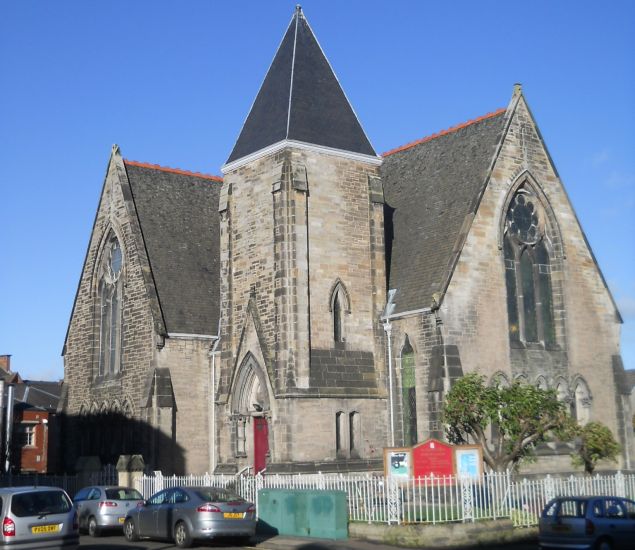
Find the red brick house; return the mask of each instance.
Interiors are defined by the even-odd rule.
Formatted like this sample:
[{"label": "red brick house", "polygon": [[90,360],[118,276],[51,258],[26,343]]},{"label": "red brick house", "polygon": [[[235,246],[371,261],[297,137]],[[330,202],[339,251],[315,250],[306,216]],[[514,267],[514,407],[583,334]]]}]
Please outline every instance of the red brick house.
[{"label": "red brick house", "polygon": [[[4,382],[4,406],[2,410],[3,426],[7,419],[6,407],[8,400],[8,388],[10,384],[14,387],[13,400],[13,429],[11,443],[11,471],[22,473],[55,473],[59,467],[59,424],[56,412],[62,388],[61,382],[23,380],[19,374],[10,371],[10,355],[2,355],[0,359],[0,380]],[[0,442],[4,445],[4,434],[1,435]]]}]

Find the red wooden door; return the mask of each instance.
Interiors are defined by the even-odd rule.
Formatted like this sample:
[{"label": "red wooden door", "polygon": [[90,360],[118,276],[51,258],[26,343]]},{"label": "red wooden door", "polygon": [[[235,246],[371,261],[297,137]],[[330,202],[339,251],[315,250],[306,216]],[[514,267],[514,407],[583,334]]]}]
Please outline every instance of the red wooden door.
[{"label": "red wooden door", "polygon": [[262,417],[254,417],[254,473],[258,473],[266,468],[266,456],[269,450],[268,443],[268,427],[266,418]]}]

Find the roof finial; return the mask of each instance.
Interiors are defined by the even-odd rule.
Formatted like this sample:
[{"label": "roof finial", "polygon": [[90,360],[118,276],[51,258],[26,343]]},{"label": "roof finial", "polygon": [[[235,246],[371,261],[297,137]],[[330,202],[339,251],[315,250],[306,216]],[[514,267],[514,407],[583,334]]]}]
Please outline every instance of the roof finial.
[{"label": "roof finial", "polygon": [[514,96],[523,94],[522,93],[522,84],[520,83],[515,83],[514,86],[513,90],[513,94]]},{"label": "roof finial", "polygon": [[302,15],[302,8],[300,4],[296,4],[295,10],[297,15]]}]

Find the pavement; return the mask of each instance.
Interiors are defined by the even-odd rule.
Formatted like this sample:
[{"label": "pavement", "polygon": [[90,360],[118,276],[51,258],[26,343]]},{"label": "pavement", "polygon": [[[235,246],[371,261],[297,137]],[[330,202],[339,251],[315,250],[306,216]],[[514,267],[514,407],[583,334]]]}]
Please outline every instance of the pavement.
[{"label": "pavement", "polygon": [[255,541],[250,542],[250,546],[262,550],[404,550],[403,547],[389,546],[382,543],[378,543],[354,539],[339,540],[312,538],[293,537],[285,536],[273,536],[266,538],[258,535]]}]

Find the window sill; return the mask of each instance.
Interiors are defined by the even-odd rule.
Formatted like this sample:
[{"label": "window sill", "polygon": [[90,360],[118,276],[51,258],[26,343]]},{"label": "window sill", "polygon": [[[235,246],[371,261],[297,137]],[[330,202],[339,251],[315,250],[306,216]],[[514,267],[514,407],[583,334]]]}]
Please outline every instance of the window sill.
[{"label": "window sill", "polygon": [[562,351],[562,348],[557,344],[545,344],[541,342],[526,342],[515,340],[510,340],[510,347],[513,349],[543,350],[550,351]]},{"label": "window sill", "polygon": [[98,385],[105,384],[112,381],[116,381],[122,378],[122,371],[112,374],[98,375],[93,378],[93,385]]}]

